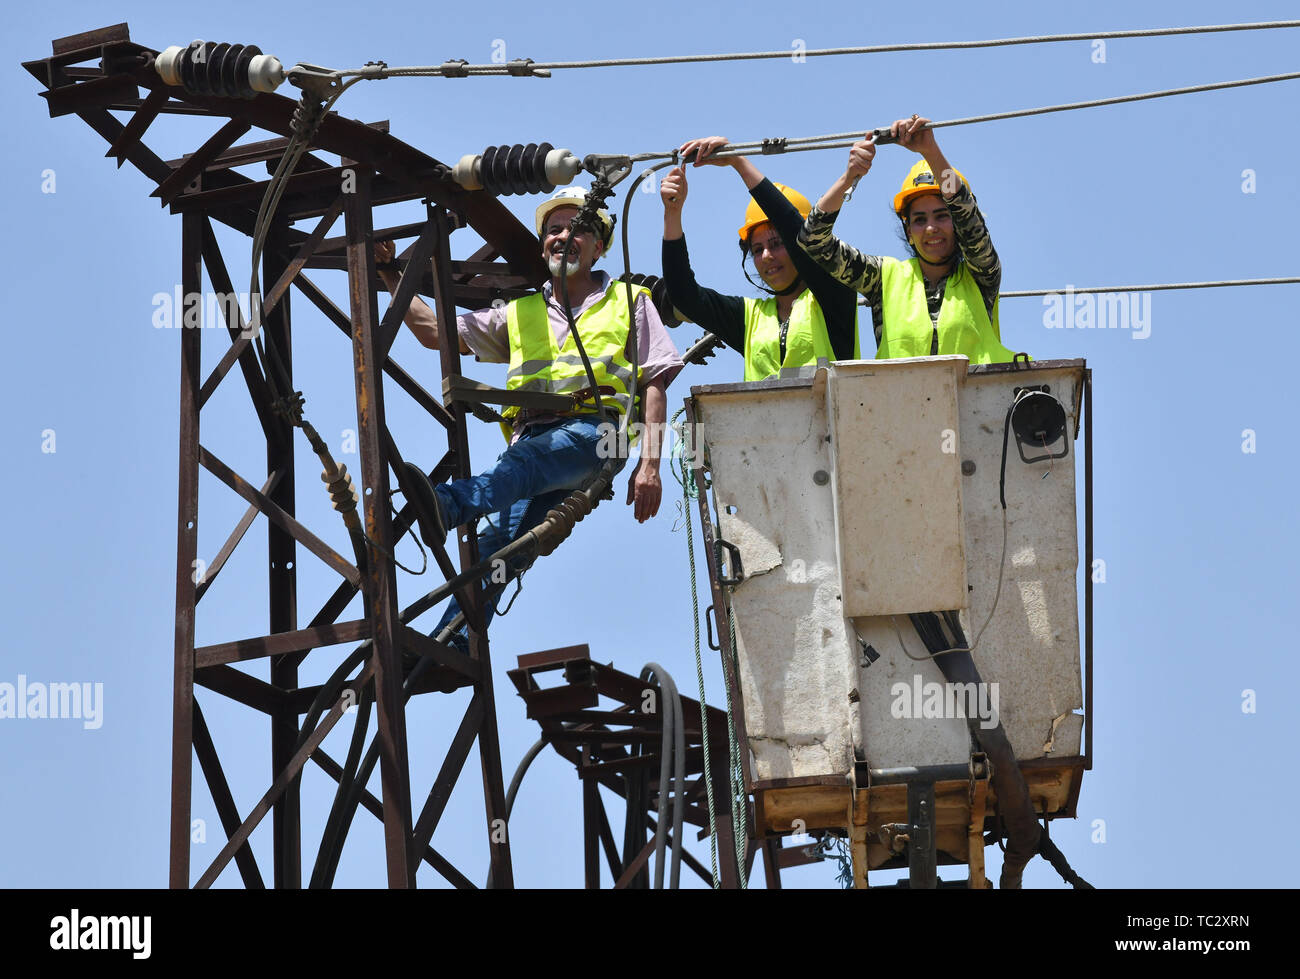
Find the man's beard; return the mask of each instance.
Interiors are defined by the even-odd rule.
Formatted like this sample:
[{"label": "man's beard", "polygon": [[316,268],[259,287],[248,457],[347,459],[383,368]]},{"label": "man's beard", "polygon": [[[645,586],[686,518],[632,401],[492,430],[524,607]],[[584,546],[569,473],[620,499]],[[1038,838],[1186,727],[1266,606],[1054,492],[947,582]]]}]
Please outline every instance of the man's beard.
[{"label": "man's beard", "polygon": [[[548,256],[548,264],[551,275],[557,278],[561,275],[562,262],[565,260],[562,252],[558,254],[554,253]],[[571,256],[565,269],[566,276],[570,278],[580,274],[581,270],[577,256]]]}]

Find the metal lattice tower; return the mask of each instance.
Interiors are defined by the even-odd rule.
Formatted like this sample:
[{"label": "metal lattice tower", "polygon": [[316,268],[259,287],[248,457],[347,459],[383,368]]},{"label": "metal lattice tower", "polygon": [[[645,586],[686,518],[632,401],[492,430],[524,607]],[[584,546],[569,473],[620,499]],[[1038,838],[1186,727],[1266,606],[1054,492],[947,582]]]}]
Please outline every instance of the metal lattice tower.
[{"label": "metal lattice tower", "polygon": [[[230,344],[206,379],[199,372],[203,329],[181,329],[179,484],[169,885],[190,887],[191,770],[196,757],[228,838],[216,859],[197,876],[196,886],[209,886],[232,859],[247,887],[265,886],[247,838],[267,813],[273,818],[273,886],[303,886],[299,780],[309,759],[337,780],[348,781],[351,769],[322,752],[320,742],[373,682],[382,797],[374,798],[357,777],[351,798],[383,820],[388,886],[411,887],[421,859],[456,886],[473,886],[461,871],[428,844],[476,741],[480,755],[486,834],[495,886],[512,886],[494,695],[481,587],[473,577],[455,590],[468,624],[469,656],[405,625],[421,602],[400,612],[392,550],[414,520],[409,505],[394,518],[389,508],[389,469],[402,461],[386,422],[385,398],[394,383],[426,411],[446,437],[446,451],[429,475],[434,481],[471,475],[464,402],[436,399],[388,355],[414,293],[430,295],[440,322],[453,323],[457,306],[474,308],[536,288],[547,276],[536,238],[491,195],[459,189],[439,162],[388,134],[386,122],[367,125],[332,114],[325,118],[283,194],[262,259],[264,330],[292,379],[291,286],[353,341],[361,506],[368,546],[362,561],[343,557],[297,519],[293,429],[274,404],[273,391],[238,309],[223,308]],[[76,114],[110,144],[107,156],[130,162],[157,185],[154,195],[181,217],[181,286],[185,297],[201,297],[204,270],[217,293],[234,293],[213,223],[251,235],[267,182],[248,178],[234,168],[265,162],[271,172],[288,147],[295,101],[270,93],[248,100],[197,94],[164,84],[152,67],[157,52],[132,42],[125,24],[53,41],[53,56],[23,64],[42,83],[51,116]],[[268,518],[267,635],[195,648],[195,613],[212,584],[259,514]],[[252,707],[270,719],[274,780],[248,813],[239,813],[194,688]],[[202,408],[237,365],[266,443],[266,476],[256,483],[233,470],[200,442]],[[405,721],[405,698],[417,693],[446,692],[470,688],[470,702],[419,811],[411,799]],[[249,509],[196,583],[200,467],[247,501]],[[211,137],[181,159],[164,161],[143,142],[158,118],[173,114],[209,117],[217,124]],[[341,579],[333,595],[302,625],[294,563],[301,547],[327,563]],[[372,242],[383,237],[414,240],[399,258],[403,274],[381,321]],[[334,645],[355,643],[356,674],[329,685],[299,687],[299,668],[307,656],[349,664]],[[373,209],[381,204],[424,200],[425,220],[398,228],[374,229]],[[304,273],[319,268],[347,270],[351,308],[342,311]],[[451,260],[450,234],[469,226],[488,243],[465,262]],[[459,356],[454,331],[443,331],[442,377],[459,378]],[[474,533],[457,534],[460,570],[478,561]],[[403,654],[425,659],[417,682],[403,687]],[[364,596],[365,615],[353,621],[336,621],[358,591]],[[441,546],[432,555],[448,580],[459,571]],[[237,665],[269,661],[269,682],[238,669]],[[269,140],[236,143],[254,128],[268,132]],[[309,151],[338,154],[342,164],[332,167]],[[292,223],[316,218],[311,232],[293,229]],[[341,216],[345,234],[326,237]],[[112,111],[131,113],[124,123]]]}]

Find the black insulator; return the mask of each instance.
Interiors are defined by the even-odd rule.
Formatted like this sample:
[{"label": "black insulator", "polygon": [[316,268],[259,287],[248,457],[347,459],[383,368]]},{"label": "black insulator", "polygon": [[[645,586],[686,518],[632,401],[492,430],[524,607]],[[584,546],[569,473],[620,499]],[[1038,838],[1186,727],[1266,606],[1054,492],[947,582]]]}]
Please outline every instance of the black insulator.
[{"label": "black insulator", "polygon": [[199,91],[195,79],[195,64],[193,58],[196,46],[192,44],[185,49],[180,58],[179,67],[182,87],[189,91]]},{"label": "black insulator", "polygon": [[504,145],[494,148],[494,154],[491,159],[490,167],[485,162],[485,176],[489,176],[497,193],[510,195],[514,192],[506,176],[506,162],[509,152],[509,146]]},{"label": "black insulator", "polygon": [[204,94],[210,94],[222,96],[226,95],[226,87],[221,76],[222,64],[226,55],[231,49],[232,45],[226,42],[217,42],[210,45],[204,45],[206,49],[202,69],[196,72],[196,80]]},{"label": "black insulator", "polygon": [[545,168],[547,155],[555,148],[549,143],[535,144],[529,143],[487,147],[479,159],[479,180],[485,190],[497,195],[519,195],[551,192],[556,187],[547,177]]},{"label": "black insulator", "polygon": [[526,147],[521,144],[516,144],[511,147],[506,155],[506,178],[509,185],[512,189],[512,193],[521,195],[528,192],[521,168],[521,163]]},{"label": "black insulator", "polygon": [[219,67],[219,76],[224,93],[229,97],[251,98],[255,95],[248,81],[248,66],[257,50],[232,46],[226,53]]},{"label": "black insulator", "polygon": [[236,45],[218,44],[212,55],[212,60],[209,69],[214,94],[230,97],[238,97],[239,87],[235,72],[242,51]]},{"label": "black insulator", "polygon": [[548,141],[536,146],[532,160],[531,180],[533,193],[550,193],[555,189],[555,185],[548,179],[545,167],[547,155],[555,149]]},{"label": "black insulator", "polygon": [[500,192],[497,182],[493,174],[493,169],[497,148],[489,145],[484,151],[480,158],[480,168],[479,179],[484,189],[491,193],[496,194]]},{"label": "black insulator", "polygon": [[521,156],[521,179],[525,193],[541,193],[541,188],[537,185],[535,177],[535,164],[537,148],[537,144],[531,143],[525,147]]},{"label": "black insulator", "polygon": [[199,94],[233,98],[251,99],[257,94],[252,87],[249,75],[249,68],[254,57],[262,53],[258,46],[215,42],[196,42],[185,49],[178,60],[182,86],[187,90]]}]

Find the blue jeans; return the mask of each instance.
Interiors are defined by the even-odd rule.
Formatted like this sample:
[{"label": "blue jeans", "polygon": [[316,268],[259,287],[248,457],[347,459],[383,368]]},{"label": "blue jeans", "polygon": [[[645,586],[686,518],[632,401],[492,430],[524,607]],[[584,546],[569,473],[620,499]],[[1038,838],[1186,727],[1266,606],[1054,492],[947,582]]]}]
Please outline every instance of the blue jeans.
[{"label": "blue jeans", "polygon": [[[489,470],[478,476],[434,486],[446,524],[450,529],[491,513],[494,517],[481,523],[478,530],[479,558],[488,557],[540,522],[548,512],[571,491],[583,485],[607,461],[597,453],[602,433],[595,415],[560,420],[551,424],[533,427],[503,453]],[[490,569],[483,579],[485,628],[495,611],[496,599],[504,587],[498,582],[492,582]],[[431,635],[436,636],[461,610],[454,596]],[[510,567],[512,572],[527,567],[533,559],[526,556]],[[466,641],[464,628],[451,640],[462,648]],[[620,470],[627,460],[615,459],[615,464]]]}]

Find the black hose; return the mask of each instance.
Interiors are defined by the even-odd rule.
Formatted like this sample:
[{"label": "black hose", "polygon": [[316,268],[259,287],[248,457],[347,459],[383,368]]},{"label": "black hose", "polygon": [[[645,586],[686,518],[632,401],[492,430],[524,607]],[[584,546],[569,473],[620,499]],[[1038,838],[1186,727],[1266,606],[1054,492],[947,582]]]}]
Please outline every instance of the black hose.
[{"label": "black hose", "polygon": [[[525,754],[517,767],[506,794],[506,821],[508,825],[517,793],[524,777],[532,763],[549,742],[549,737],[544,733],[530,748]],[[485,889],[492,889],[494,885],[493,873],[490,867],[485,885]]]},{"label": "black hose", "polygon": [[366,736],[373,700],[373,681],[362,693],[345,762],[336,788],[335,795],[318,848],[318,853],[309,884],[312,889],[322,887],[324,880],[333,880],[342,848],[335,846],[340,831],[344,800],[350,791],[355,780]]},{"label": "black hose", "polygon": [[[654,662],[646,664],[639,677],[647,683],[653,675],[658,681],[661,694],[660,712],[663,726],[659,788],[658,817],[656,821],[656,858],[655,889],[663,889],[665,836],[668,831],[667,809],[668,793],[673,797],[670,889],[679,888],[682,845],[682,827],[685,790],[685,733],[681,699],[675,682],[663,667]],[[672,761],[672,780],[668,780],[670,757]]]}]

